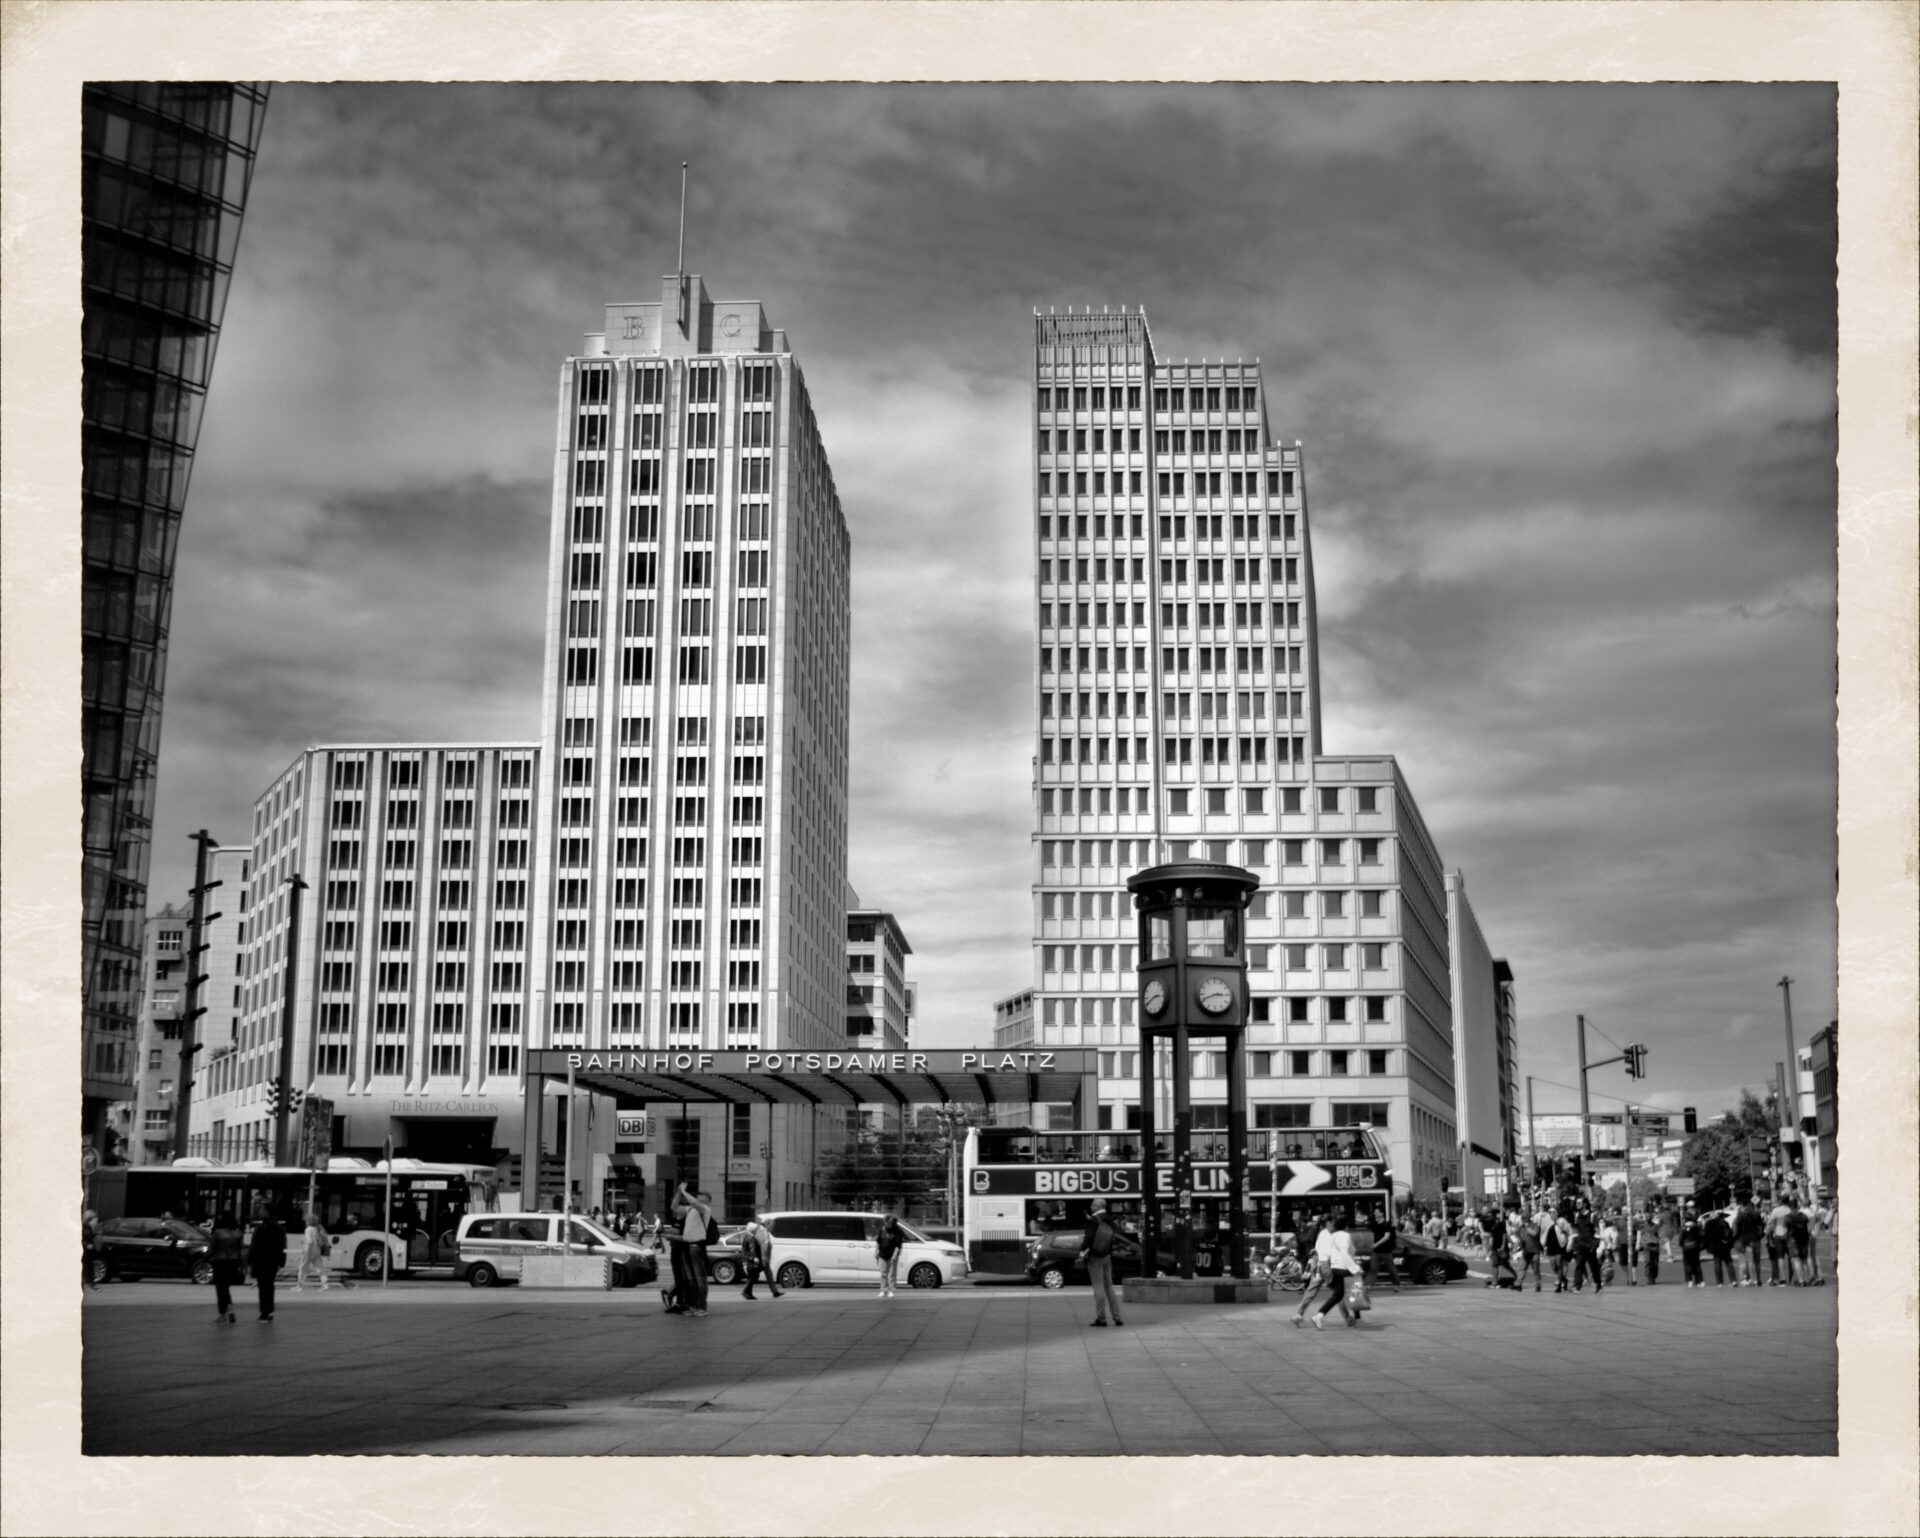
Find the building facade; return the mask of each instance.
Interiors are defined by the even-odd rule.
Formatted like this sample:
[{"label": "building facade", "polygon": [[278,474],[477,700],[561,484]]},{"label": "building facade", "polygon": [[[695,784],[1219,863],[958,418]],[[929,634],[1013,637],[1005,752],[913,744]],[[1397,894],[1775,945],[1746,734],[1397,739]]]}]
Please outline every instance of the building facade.
[{"label": "building facade", "polygon": [[[547,615],[547,657],[532,918],[539,989],[531,1004],[554,1047],[831,1049],[845,1042],[850,539],[799,362],[758,302],[711,299],[699,275],[668,275],[658,302],[608,304],[603,327],[559,371]],[[730,1217],[757,1197],[782,1203],[809,1186],[819,1130],[813,1120],[775,1107],[675,1107],[672,1170],[726,1194]]]},{"label": "building facade", "polygon": [[87,84],[82,93],[83,474],[82,537],[83,1134],[104,1155],[107,1108],[134,1100],[148,875],[174,565],[192,462],[266,101],[265,85],[171,82]]},{"label": "building facade", "polygon": [[1458,1161],[1455,1181],[1474,1202],[1498,1191],[1497,1177],[1490,1183],[1489,1172],[1508,1169],[1509,1106],[1503,1092],[1504,1048],[1500,970],[1489,949],[1460,871],[1446,873],[1454,1045],[1454,1075]]},{"label": "building facade", "polygon": [[[1272,440],[1257,362],[1173,363],[1158,359],[1144,313],[1035,316],[1036,751],[1035,756],[1035,1037],[1043,1044],[1101,1049],[1101,1126],[1132,1126],[1140,1115],[1134,924],[1125,878],[1140,867],[1188,858],[1240,863],[1263,879],[1250,916],[1249,1125],[1258,1128],[1368,1122],[1382,1134],[1403,1194],[1432,1200],[1454,1166],[1457,1116],[1446,896],[1440,858],[1393,758],[1323,753],[1311,536],[1301,450]],[[1225,1127],[1225,1069],[1216,1051],[1195,1052],[1195,1127]]]},{"label": "building facade", "polygon": [[145,938],[145,988],[142,1000],[138,1074],[125,1145],[130,1164],[166,1163],[172,1156],[181,1070],[190,920],[188,906],[168,904],[148,916]]},{"label": "building facade", "polygon": [[1813,1086],[1814,1141],[1818,1147],[1819,1182],[1827,1186],[1831,1193],[1838,1195],[1837,1122],[1837,1020],[1813,1036],[1809,1045],[1810,1063]]},{"label": "building facade", "polygon": [[[255,803],[248,872],[238,891],[245,928],[230,937],[212,934],[214,966],[229,947],[237,955],[237,1024],[225,1042],[212,1035],[194,1099],[190,1152],[223,1158],[264,1156],[272,1151],[274,1125],[267,1092],[279,1071],[285,994],[292,976],[295,1024],[289,1083],[333,1101],[335,1153],[380,1158],[390,1137],[397,1155],[494,1164],[520,1145],[520,1052],[540,1042],[530,921],[537,744],[318,746],[304,750]],[[294,876],[303,882],[294,931]]]},{"label": "building facade", "polygon": [[913,1025],[911,984],[905,974],[906,958],[913,951],[895,915],[885,910],[861,907],[856,902],[846,916],[846,982],[845,1045],[864,1049],[895,1050],[908,1046]]}]

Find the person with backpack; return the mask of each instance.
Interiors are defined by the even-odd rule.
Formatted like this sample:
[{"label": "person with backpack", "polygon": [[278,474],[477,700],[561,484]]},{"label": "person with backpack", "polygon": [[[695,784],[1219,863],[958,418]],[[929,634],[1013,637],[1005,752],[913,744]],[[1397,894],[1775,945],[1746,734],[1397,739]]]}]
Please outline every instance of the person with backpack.
[{"label": "person with backpack", "polygon": [[1791,1251],[1790,1259],[1792,1283],[1796,1286],[1812,1286],[1812,1274],[1809,1266],[1811,1247],[1812,1229],[1810,1221],[1797,1196],[1788,1198],[1788,1213],[1786,1224]]},{"label": "person with backpack", "polygon": [[890,1298],[896,1295],[897,1272],[904,1236],[897,1218],[894,1214],[888,1213],[881,1222],[875,1241],[879,1280],[878,1297]]},{"label": "person with backpack", "polygon": [[1530,1271],[1534,1279],[1534,1291],[1540,1291],[1542,1280],[1542,1263],[1541,1259],[1543,1246],[1539,1226],[1536,1222],[1521,1220],[1515,1224],[1518,1230],[1521,1258],[1517,1275],[1517,1286],[1524,1286],[1526,1276]]},{"label": "person with backpack", "polygon": [[756,1209],[737,1237],[742,1257],[742,1267],[745,1280],[742,1296],[746,1299],[755,1299],[754,1287],[757,1279],[764,1274],[771,1294],[775,1299],[783,1295],[772,1270],[771,1234],[765,1227],[761,1213]]},{"label": "person with backpack", "polygon": [[1690,1288],[1704,1286],[1701,1257],[1705,1242],[1705,1227],[1696,1210],[1693,1202],[1689,1200],[1679,1221],[1678,1242],[1683,1265],[1684,1284]]},{"label": "person with backpack", "polygon": [[1094,1327],[1107,1327],[1109,1311],[1114,1326],[1123,1326],[1125,1322],[1121,1315],[1119,1298],[1112,1281],[1112,1260],[1115,1230],[1108,1216],[1106,1199],[1096,1197],[1092,1202],[1089,1220],[1084,1232],[1079,1257],[1087,1266],[1096,1309],[1096,1318],[1091,1322]]},{"label": "person with backpack", "polygon": [[1544,1229],[1544,1246],[1553,1266],[1556,1277],[1555,1294],[1568,1291],[1567,1268],[1573,1224],[1563,1213],[1550,1217]]},{"label": "person with backpack", "polygon": [[1740,1200],[1733,1219],[1733,1242],[1741,1276],[1736,1285],[1757,1287],[1762,1285],[1760,1259],[1765,1222],[1751,1198]]},{"label": "person with backpack", "polygon": [[[1715,1269],[1715,1287],[1725,1286],[1729,1276],[1735,1276],[1736,1269],[1733,1260],[1733,1231],[1727,1212],[1717,1208],[1708,1214],[1702,1226],[1703,1241],[1706,1249],[1712,1256]],[[1736,1275],[1734,1285],[1740,1285]]]}]

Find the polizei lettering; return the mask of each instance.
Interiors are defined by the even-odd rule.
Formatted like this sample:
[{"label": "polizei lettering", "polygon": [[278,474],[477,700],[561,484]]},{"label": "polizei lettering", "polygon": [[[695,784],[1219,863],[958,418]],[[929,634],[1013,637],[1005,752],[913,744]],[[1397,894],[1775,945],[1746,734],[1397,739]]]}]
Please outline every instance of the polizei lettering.
[{"label": "polizei lettering", "polygon": [[1014,1072],[1041,1072],[1051,1070],[1054,1066],[1055,1052],[1021,1051],[996,1054],[964,1051],[961,1055],[961,1071]]}]

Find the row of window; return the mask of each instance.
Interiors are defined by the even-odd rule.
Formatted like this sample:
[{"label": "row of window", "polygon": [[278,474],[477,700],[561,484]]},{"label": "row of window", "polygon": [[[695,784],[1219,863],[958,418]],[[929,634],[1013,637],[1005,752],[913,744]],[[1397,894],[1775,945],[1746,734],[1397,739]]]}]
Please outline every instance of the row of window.
[{"label": "row of window", "polygon": [[[1254,386],[1195,386],[1154,387],[1152,399],[1154,412],[1253,412],[1257,409],[1258,389]],[[1143,403],[1143,386],[1133,384],[1106,386],[1037,386],[1036,409],[1043,412],[1126,410],[1140,410]]]},{"label": "row of window", "polygon": [[[1248,1050],[1246,1068],[1249,1077],[1386,1075],[1394,1072],[1392,1051],[1385,1049],[1335,1049],[1323,1051],[1299,1050]],[[1138,1081],[1140,1053],[1135,1050],[1097,1052],[1098,1069],[1101,1080]],[[1226,1077],[1226,1053],[1215,1050],[1196,1050],[1189,1053],[1189,1076],[1198,1080]],[[1263,1108],[1270,1116],[1301,1117],[1300,1121],[1272,1120],[1255,1123],[1260,1126],[1309,1125],[1303,1114],[1308,1105],[1271,1104]],[[1384,1118],[1359,1117],[1351,1119],[1384,1126]],[[1169,1072],[1169,1063],[1158,1064],[1158,1073]]]},{"label": "row of window", "polygon": [[[1238,742],[1238,764],[1241,770],[1261,771],[1269,767],[1269,740],[1274,764],[1304,764],[1308,758],[1304,736],[1253,737],[1244,736],[1236,738],[1165,737],[1162,764],[1171,770],[1198,766],[1227,767],[1234,763],[1233,743]],[[1041,766],[1147,765],[1150,761],[1149,737],[1103,736],[1044,736],[1039,740]],[[1197,758],[1194,749],[1196,740],[1201,747]]]},{"label": "row of window", "polygon": [[[357,912],[359,905],[359,881],[351,878],[336,878],[326,881],[325,906],[329,912]],[[387,911],[408,911],[414,907],[415,882],[410,878],[390,878],[382,881],[381,908]],[[458,911],[471,906],[471,882],[465,879],[446,878],[439,881],[436,891],[437,904],[441,909]],[[527,882],[523,879],[500,879],[493,884],[493,905],[496,909],[510,911],[524,909],[527,904]]]},{"label": "row of window", "polygon": [[[477,783],[477,762],[474,758],[450,757],[443,760],[441,782],[443,790],[473,789]],[[364,758],[335,758],[332,767],[332,787],[337,790],[360,790],[365,789],[367,762]],[[388,789],[419,789],[421,760],[395,757],[388,760],[386,782]],[[505,788],[529,788],[532,782],[532,760],[524,757],[507,757],[500,760],[500,787]]]}]

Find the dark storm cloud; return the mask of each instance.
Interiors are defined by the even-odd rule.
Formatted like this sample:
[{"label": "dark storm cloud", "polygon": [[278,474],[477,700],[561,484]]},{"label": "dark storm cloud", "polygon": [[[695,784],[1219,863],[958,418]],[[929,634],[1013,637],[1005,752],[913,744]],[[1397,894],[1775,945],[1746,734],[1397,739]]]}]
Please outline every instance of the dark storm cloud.
[{"label": "dark storm cloud", "polygon": [[1834,482],[1833,270],[1834,94],[1828,86],[356,86],[277,89],[256,174],[183,543],[165,744],[159,871],[179,889],[191,826],[244,827],[250,796],[306,742],[341,736],[525,737],[537,711],[556,371],[611,299],[654,298],[679,240],[679,161],[691,159],[686,254],[717,296],[759,297],[801,357],[853,538],[852,876],[865,901],[897,910],[915,947],[923,1016],[939,1039],[984,1029],[991,1000],[1031,982],[1031,310],[1145,304],[1161,358],[1261,357],[1274,435],[1305,443],[1321,616],[1328,751],[1394,753],[1449,864],[1462,866],[1490,944],[1520,972],[1528,1065],[1565,1080],[1570,1015],[1657,1022],[1665,1083],[1723,1086],[1765,1071],[1781,970],[1810,978],[1809,1019],[1832,1013]]}]

